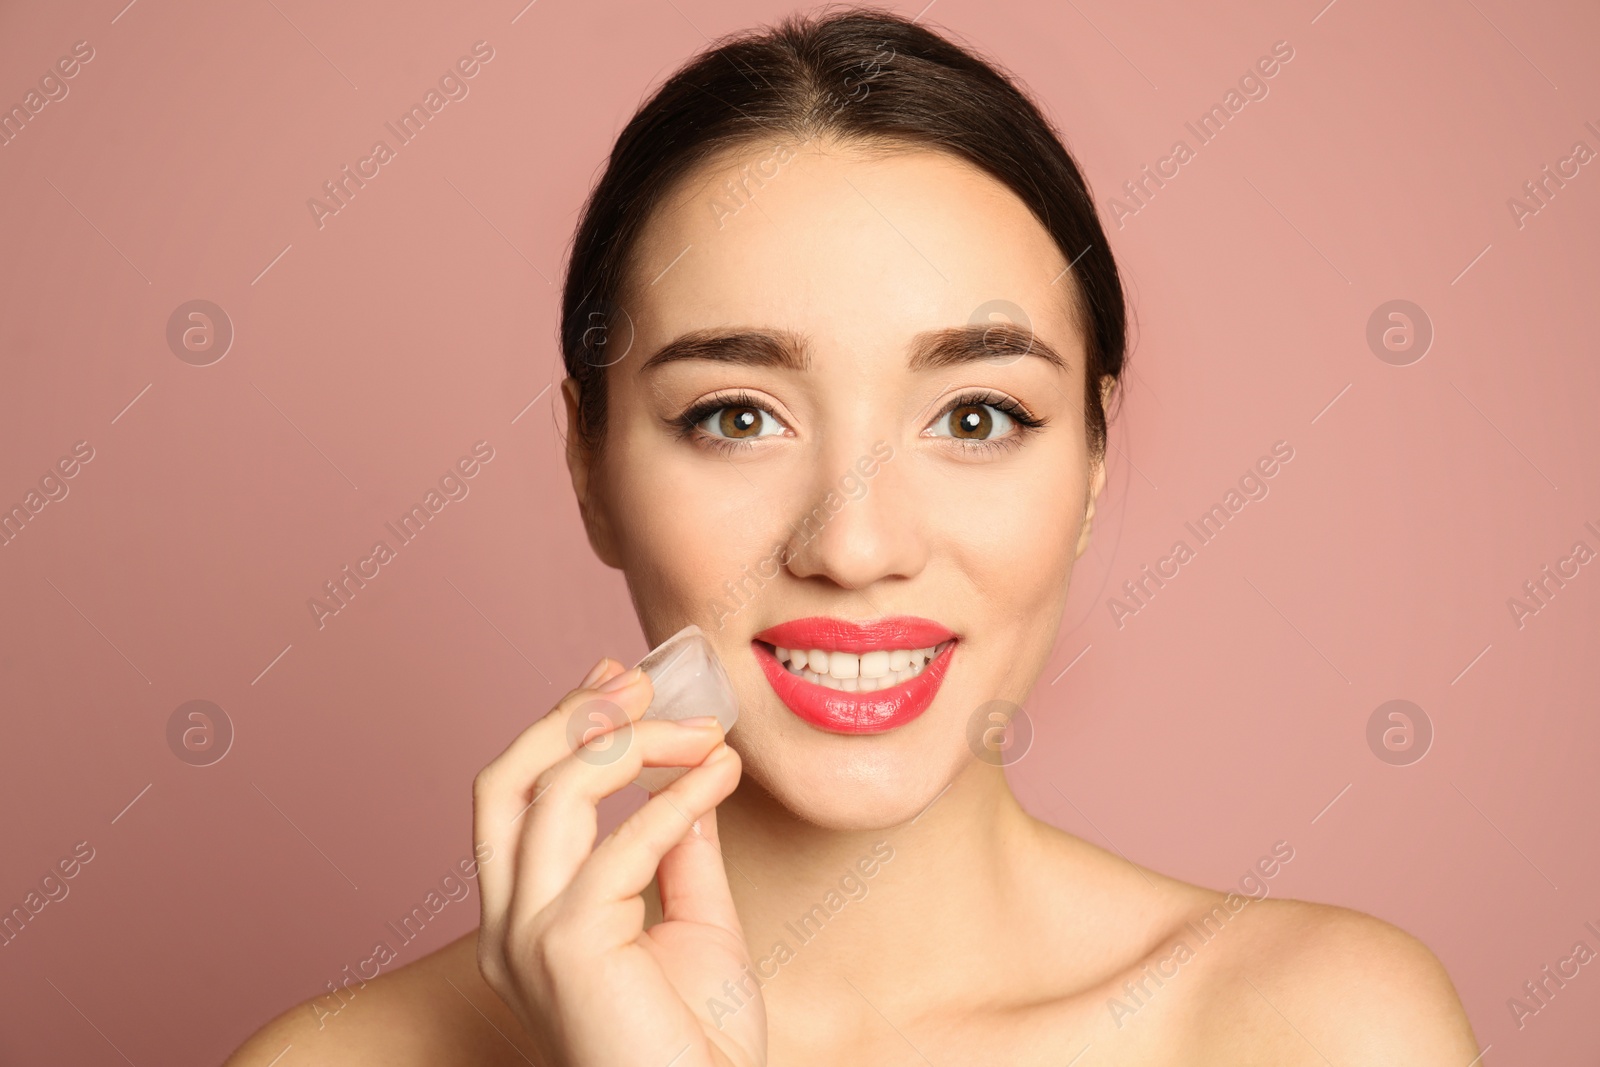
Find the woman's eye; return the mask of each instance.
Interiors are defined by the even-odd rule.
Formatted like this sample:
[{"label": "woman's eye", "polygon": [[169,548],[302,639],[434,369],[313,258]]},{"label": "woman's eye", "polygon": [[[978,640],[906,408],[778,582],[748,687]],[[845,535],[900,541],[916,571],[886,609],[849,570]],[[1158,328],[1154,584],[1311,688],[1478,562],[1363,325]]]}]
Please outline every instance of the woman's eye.
[{"label": "woman's eye", "polygon": [[979,403],[969,403],[956,406],[937,420],[931,429],[934,436],[945,436],[963,440],[982,441],[1005,436],[1017,423],[1010,415],[991,404]]},{"label": "woman's eye", "polygon": [[783,433],[783,425],[761,408],[747,405],[729,405],[718,408],[699,423],[697,428],[711,436],[739,440]]}]

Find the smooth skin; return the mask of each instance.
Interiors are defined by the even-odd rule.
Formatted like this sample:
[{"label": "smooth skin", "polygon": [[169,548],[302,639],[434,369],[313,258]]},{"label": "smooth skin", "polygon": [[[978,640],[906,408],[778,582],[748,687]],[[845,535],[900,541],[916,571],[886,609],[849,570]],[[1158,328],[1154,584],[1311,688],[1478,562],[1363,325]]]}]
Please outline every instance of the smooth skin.
[{"label": "smooth skin", "polygon": [[[1053,649],[1073,564],[1087,546],[1105,465],[1089,448],[1083,414],[1083,332],[1071,306],[1068,263],[1024,205],[984,172],[938,152],[808,142],[732,217],[709,208],[718,187],[771,146],[724,155],[684,183],[648,223],[624,304],[634,325],[632,348],[607,371],[609,422],[599,451],[569,440],[568,467],[592,547],[624,576],[651,644],[693,621],[709,632],[737,690],[741,718],[725,742],[717,725],[640,721],[624,743],[602,724],[575,752],[568,731],[605,699],[635,722],[649,702],[649,681],[608,658],[479,774],[474,786],[474,842],[494,847],[480,871],[481,929],[365,984],[331,1018],[302,1003],[269,1024],[229,1059],[229,1065],[306,1064],[708,1065],[1169,1064],[1466,1067],[1480,1052],[1447,974],[1422,943],[1391,925],[1348,909],[1286,900],[1250,900],[1173,880],[1033,818],[1018,805],[999,766],[974,758],[966,737],[973,712],[994,699],[1022,705]],[[814,729],[782,706],[753,658],[752,635],[778,622],[817,614],[864,620],[899,613],[933,618],[959,635],[950,671],[932,707],[912,722],[882,734],[847,736]],[[1058,354],[911,367],[914,336],[970,322],[975,309],[998,297],[1025,309],[1035,336]],[[689,330],[783,330],[806,346],[803,366],[692,358],[648,365],[648,357]],[[649,764],[692,767],[597,843],[597,804]],[[881,441],[894,453],[811,537],[796,525]],[[725,586],[785,546],[777,574],[735,606]],[[1222,907],[1232,917],[1203,945],[1187,927]],[[981,441],[955,431],[977,407],[987,420]],[[709,402],[713,412],[688,428],[679,417]],[[1028,429],[1004,414],[1007,403],[1041,425]],[[803,938],[794,924],[808,913],[824,919]],[[571,421],[577,387],[563,384]]]}]

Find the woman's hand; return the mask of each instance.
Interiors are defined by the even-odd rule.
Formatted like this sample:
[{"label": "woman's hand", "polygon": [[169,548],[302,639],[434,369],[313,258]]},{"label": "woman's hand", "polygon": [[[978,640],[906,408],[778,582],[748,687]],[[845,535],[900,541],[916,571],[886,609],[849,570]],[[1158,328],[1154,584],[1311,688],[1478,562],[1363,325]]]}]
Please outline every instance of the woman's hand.
[{"label": "woman's hand", "polygon": [[[606,659],[581,684],[478,774],[474,784],[475,842],[493,845],[493,854],[479,869],[482,917],[478,941],[478,964],[487,982],[515,1013],[542,1056],[540,1067],[756,1067],[767,1059],[764,1004],[748,977],[750,958],[722,864],[714,809],[736,786],[742,765],[716,724],[640,720],[652,697],[649,677]],[[642,766],[686,766],[693,768],[652,797],[597,846],[598,801],[632,782]],[[644,890],[657,878],[663,921],[645,931]],[[724,987],[730,981],[748,991],[734,1001]]]}]

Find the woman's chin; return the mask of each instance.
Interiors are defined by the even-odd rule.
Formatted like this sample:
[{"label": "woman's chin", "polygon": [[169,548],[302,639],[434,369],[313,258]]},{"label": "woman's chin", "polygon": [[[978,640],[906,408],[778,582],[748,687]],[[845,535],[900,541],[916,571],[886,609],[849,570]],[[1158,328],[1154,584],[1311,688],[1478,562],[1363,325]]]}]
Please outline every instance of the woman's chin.
[{"label": "woman's chin", "polygon": [[865,744],[866,738],[829,739],[820,744],[798,745],[786,740],[775,745],[755,745],[752,753],[739,744],[739,738],[729,739],[744,757],[745,776],[794,816],[815,827],[835,831],[868,831],[889,829],[915,820],[933,803],[972,758],[963,744],[956,751],[940,745],[940,751],[930,751],[926,745],[899,744],[882,735]]}]

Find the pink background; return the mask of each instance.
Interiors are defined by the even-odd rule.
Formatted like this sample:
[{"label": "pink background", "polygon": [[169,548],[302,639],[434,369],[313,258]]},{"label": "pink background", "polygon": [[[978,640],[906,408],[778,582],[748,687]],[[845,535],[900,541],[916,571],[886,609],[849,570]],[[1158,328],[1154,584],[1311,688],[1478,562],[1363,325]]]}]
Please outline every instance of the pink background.
[{"label": "pink background", "polygon": [[[1,151],[0,503],[9,509],[80,439],[95,456],[0,554],[2,908],[9,910],[81,840],[96,854],[0,956],[0,1062],[215,1064],[272,1014],[319,992],[469,851],[471,776],[604,652],[630,661],[645,649],[621,581],[586,550],[557,444],[556,288],[577,210],[615,135],[650,88],[711,37],[778,17],[786,4],[705,2],[405,4],[105,2],[9,6],[0,19],[0,105],[10,108],[79,39],[96,55]],[[1273,894],[1354,906],[1415,932],[1449,967],[1491,1064],[1587,1065],[1600,1047],[1600,963],[1592,963],[1519,1031],[1505,1001],[1600,923],[1598,658],[1600,563],[1590,563],[1519,629],[1506,601],[1600,526],[1595,309],[1600,163],[1590,163],[1519,229],[1506,201],[1580,139],[1600,151],[1600,13],[1584,4],[1310,2],[1146,5],[938,2],[924,17],[998,58],[1041,98],[1087,169],[1141,324],[1100,523],[1078,575],[1054,662],[1029,703],[1037,742],[1012,773],[1020,797],[1039,816],[1180,878],[1229,885],[1280,839],[1296,849]],[[319,631],[305,603],[482,439],[495,456],[419,538]],[[480,39],[495,49],[469,88],[319,230],[305,204]],[[1257,500],[1120,629],[1106,603],[1280,439],[1296,451]],[[1280,39],[1294,60],[1119,231],[1108,201],[1178,138]],[[1418,703],[1436,731],[1427,757],[1406,767],[1381,763],[1365,740],[1373,709],[1396,697]],[[198,368],[167,348],[168,316],[195,297],[222,306],[237,333],[224,359]],[[167,747],[167,720],[192,698],[220,704],[237,734],[220,763],[191,767]],[[1397,297],[1420,304],[1436,334],[1424,359],[1393,367],[1367,347],[1368,316]],[[476,925],[476,896],[449,906],[401,956],[407,963]]]}]

